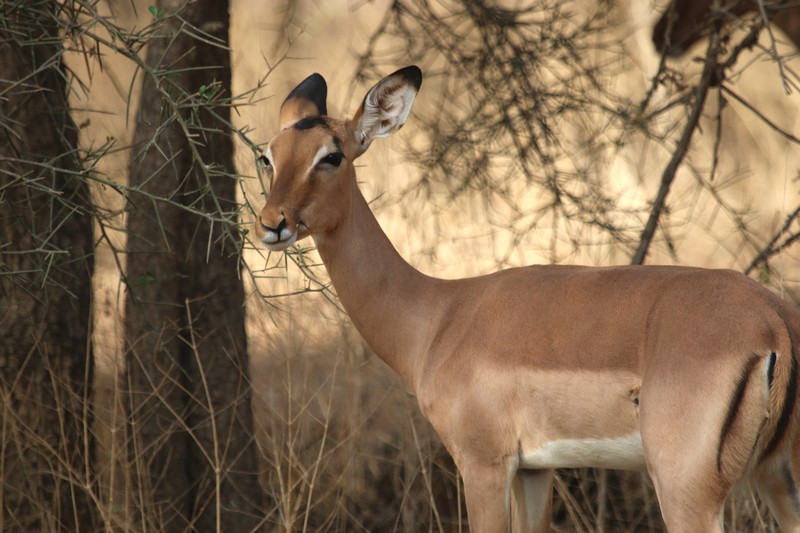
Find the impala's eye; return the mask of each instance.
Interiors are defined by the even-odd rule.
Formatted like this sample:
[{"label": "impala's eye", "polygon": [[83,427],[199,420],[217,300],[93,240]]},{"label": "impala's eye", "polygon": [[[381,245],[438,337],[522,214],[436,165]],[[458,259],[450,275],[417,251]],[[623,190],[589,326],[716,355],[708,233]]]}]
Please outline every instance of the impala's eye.
[{"label": "impala's eye", "polygon": [[339,167],[344,157],[341,152],[332,152],[323,158],[319,163],[322,164],[329,165],[333,167]]},{"label": "impala's eye", "polygon": [[273,175],[274,174],[272,164],[266,154],[262,153],[256,157],[256,170],[258,175],[259,181],[263,184],[268,181],[270,189],[272,185]]},{"label": "impala's eye", "polygon": [[259,166],[261,170],[270,170],[272,166],[270,161],[266,155],[262,154],[256,158],[257,164]]}]

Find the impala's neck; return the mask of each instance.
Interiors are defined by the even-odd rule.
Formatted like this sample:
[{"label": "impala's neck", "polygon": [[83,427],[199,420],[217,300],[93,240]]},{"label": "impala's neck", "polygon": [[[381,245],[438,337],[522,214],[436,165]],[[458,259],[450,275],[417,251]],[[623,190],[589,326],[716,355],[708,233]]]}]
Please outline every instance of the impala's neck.
[{"label": "impala's neck", "polygon": [[354,182],[352,188],[351,208],[349,214],[335,230],[315,237],[317,247],[341,302],[357,329],[372,349],[414,389],[415,374],[430,336],[432,305],[438,280],[421,274],[402,259],[378,224],[366,201]]}]

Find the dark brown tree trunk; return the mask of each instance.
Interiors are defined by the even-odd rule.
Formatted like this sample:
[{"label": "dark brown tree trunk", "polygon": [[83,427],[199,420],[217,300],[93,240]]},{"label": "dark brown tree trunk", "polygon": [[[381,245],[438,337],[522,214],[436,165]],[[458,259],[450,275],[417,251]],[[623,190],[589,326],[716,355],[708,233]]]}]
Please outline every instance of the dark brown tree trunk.
[{"label": "dark brown tree trunk", "polygon": [[[139,479],[151,494],[146,502],[141,502],[141,513],[162,531],[249,531],[256,528],[264,511],[253,438],[244,318],[244,292],[239,278],[236,192],[231,134],[226,125],[230,108],[218,103],[219,94],[230,95],[230,55],[227,49],[229,20],[227,1],[199,0],[180,8],[180,18],[171,15],[183,2],[158,1],[155,11],[164,24],[149,43],[147,63],[158,74],[159,82],[145,75],[135,137],[135,156],[131,163],[129,209],[128,299],[126,309],[128,375],[134,433],[134,456],[145,469]],[[198,39],[198,29],[209,35]],[[196,28],[187,32],[186,23]]]},{"label": "dark brown tree trunk", "polygon": [[69,115],[56,3],[48,1],[0,3],[0,232],[0,499],[3,505],[0,517],[0,531],[95,531],[97,520],[90,498],[92,488],[90,419],[87,400],[90,396],[92,364],[90,341],[91,280],[93,247],[89,192],[76,150],[77,130]]}]

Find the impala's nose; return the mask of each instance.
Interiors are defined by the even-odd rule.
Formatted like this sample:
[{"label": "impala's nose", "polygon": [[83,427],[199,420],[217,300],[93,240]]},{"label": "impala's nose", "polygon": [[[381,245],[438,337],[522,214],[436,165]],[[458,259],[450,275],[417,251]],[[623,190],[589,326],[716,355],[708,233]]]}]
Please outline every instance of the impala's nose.
[{"label": "impala's nose", "polygon": [[261,239],[264,244],[269,248],[275,250],[279,250],[287,248],[293,244],[297,238],[297,232],[295,228],[289,228],[285,217],[282,215],[280,221],[273,227],[264,223],[263,219],[259,216],[259,222],[264,231],[264,235]]},{"label": "impala's nose", "polygon": [[282,217],[277,227],[271,227],[266,224],[261,220],[261,224],[264,229],[267,233],[273,233],[279,235],[286,227],[286,221],[285,217]]}]

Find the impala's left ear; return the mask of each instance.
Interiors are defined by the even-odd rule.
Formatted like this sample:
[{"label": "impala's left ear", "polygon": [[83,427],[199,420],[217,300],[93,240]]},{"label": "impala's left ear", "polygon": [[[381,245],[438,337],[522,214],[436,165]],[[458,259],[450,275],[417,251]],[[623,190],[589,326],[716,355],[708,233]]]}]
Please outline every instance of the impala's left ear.
[{"label": "impala's left ear", "polygon": [[326,115],[327,84],[320,74],[314,73],[294,88],[286,98],[281,107],[279,120],[281,130],[304,118]]},{"label": "impala's left ear", "polygon": [[408,66],[393,73],[379,82],[369,90],[361,106],[349,124],[356,145],[354,157],[361,155],[375,138],[388,136],[401,128],[406,121],[422,81],[422,72],[417,66]]}]

